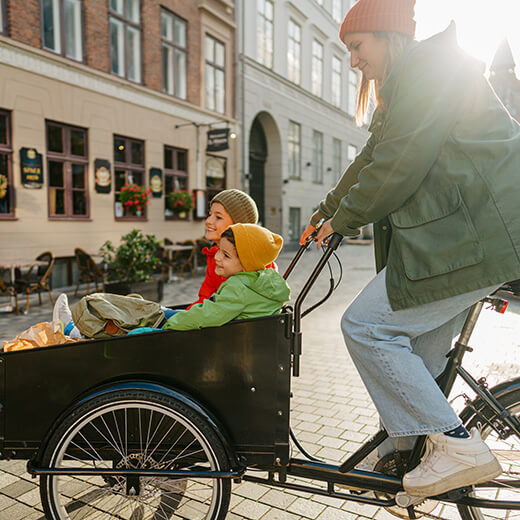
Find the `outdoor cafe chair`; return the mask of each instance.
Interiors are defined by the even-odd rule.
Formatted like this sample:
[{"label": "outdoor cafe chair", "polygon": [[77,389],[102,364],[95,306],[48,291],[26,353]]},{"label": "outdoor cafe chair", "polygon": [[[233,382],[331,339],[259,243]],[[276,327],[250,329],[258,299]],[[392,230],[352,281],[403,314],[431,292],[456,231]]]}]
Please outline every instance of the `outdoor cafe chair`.
[{"label": "outdoor cafe chair", "polygon": [[103,272],[90,255],[81,248],[75,248],[74,253],[79,272],[79,276],[74,295],[77,295],[77,293],[80,283],[87,283],[87,295],[90,291],[90,284],[93,283],[97,292],[99,291],[98,286],[98,281],[103,289],[104,280],[104,276]]},{"label": "outdoor cafe chair", "polygon": [[[178,274],[178,279],[181,280],[185,269],[192,273],[192,278],[195,274],[194,263],[194,258],[196,247],[195,240],[186,240],[184,241],[176,242],[175,245],[192,246],[189,250],[174,251],[169,255],[165,257],[168,267]],[[172,241],[166,238],[165,237],[164,242],[165,245],[173,245]]]},{"label": "outdoor cafe chair", "polygon": [[54,302],[50,285],[50,277],[55,261],[53,255],[50,251],[46,251],[37,256],[36,261],[45,262],[45,264],[36,266],[33,265],[25,275],[15,279],[15,288],[18,293],[26,293],[27,297],[25,312],[29,312],[30,302],[30,294],[37,292],[40,306],[41,304],[41,294],[42,290],[47,291],[52,305],[54,306]]},{"label": "outdoor cafe chair", "polygon": [[0,295],[6,294],[7,295],[11,297],[14,297],[15,303],[15,308],[16,314],[19,314],[18,300],[16,288],[13,285],[7,284],[0,277]]}]

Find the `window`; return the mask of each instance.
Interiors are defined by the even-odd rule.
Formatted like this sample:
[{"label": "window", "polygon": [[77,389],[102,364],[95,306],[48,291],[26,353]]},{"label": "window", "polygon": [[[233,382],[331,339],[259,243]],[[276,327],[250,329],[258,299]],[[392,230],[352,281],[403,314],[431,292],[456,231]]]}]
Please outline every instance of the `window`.
[{"label": "window", "polygon": [[299,85],[301,80],[301,27],[290,18],[288,26],[288,79],[293,82]]},{"label": "window", "polygon": [[313,176],[312,180],[316,183],[323,183],[323,135],[320,131],[313,130],[313,161],[312,159]]},{"label": "window", "polygon": [[301,233],[300,228],[301,230],[301,208],[291,207],[289,209],[289,222],[288,237],[290,242],[298,242],[300,238]]},{"label": "window", "polygon": [[161,11],[161,39],[163,89],[164,92],[186,100],[187,94],[187,23],[182,19],[163,9]]},{"label": "window", "polygon": [[332,16],[335,21],[339,23],[341,23],[343,18],[342,5],[341,6],[342,2],[341,0],[332,0]]},{"label": "window", "polygon": [[179,149],[167,146],[164,146],[164,163],[165,217],[170,220],[174,215],[173,211],[168,206],[167,194],[173,191],[180,190],[188,190],[188,169],[187,150]]},{"label": "window", "polygon": [[4,0],[0,0],[0,34],[7,34],[7,20],[6,13],[5,4]]},{"label": "window", "polygon": [[205,42],[205,90],[206,108],[222,113],[225,113],[225,48],[223,44],[209,35],[206,35]]},{"label": "window", "polygon": [[312,47],[312,85],[311,90],[314,95],[322,97],[323,83],[323,45],[319,42],[317,40],[313,40]]},{"label": "window", "polygon": [[333,55],[332,62],[332,104],[337,107],[341,107],[341,78],[341,60],[337,57]]},{"label": "window", "polygon": [[144,141],[121,136],[114,136],[114,161],[115,183],[115,215],[116,219],[127,218],[142,220],[146,219],[146,206],[140,210],[135,207],[131,207],[127,208],[122,205],[119,198],[121,188],[126,184],[135,184],[145,188],[144,149]]},{"label": "window", "polygon": [[290,178],[297,179],[301,179],[301,125],[292,121],[289,121],[288,138],[288,174]]},{"label": "window", "polygon": [[140,4],[139,0],[109,0],[109,26],[111,61],[111,72],[117,75],[135,82],[141,82],[141,31]]},{"label": "window", "polygon": [[11,129],[10,112],[0,110],[0,219],[14,218],[14,213],[15,205],[12,169],[12,156]]},{"label": "window", "polygon": [[349,68],[348,73],[348,94],[347,111],[351,116],[355,116],[356,112],[357,95],[357,91],[358,85],[357,86],[358,78],[357,73],[353,70]]},{"label": "window", "polygon": [[357,151],[357,147],[353,145],[348,145],[347,152],[347,158],[349,162],[349,164],[354,161],[358,153]]},{"label": "window", "polygon": [[88,159],[87,130],[79,127],[75,127],[53,122],[47,122],[46,126],[47,134],[47,159],[49,218],[56,218],[80,219],[89,217],[88,182],[87,172],[88,168]]},{"label": "window", "polygon": [[333,138],[333,172],[334,180],[337,181],[341,177],[342,171],[342,155],[341,150],[342,144],[341,139]]},{"label": "window", "polygon": [[83,60],[82,8],[81,0],[41,0],[42,20],[42,44],[43,48],[79,61]]},{"label": "window", "polygon": [[267,67],[272,68],[273,64],[273,3],[269,0],[257,0],[258,13],[257,22],[257,57],[258,61]]}]

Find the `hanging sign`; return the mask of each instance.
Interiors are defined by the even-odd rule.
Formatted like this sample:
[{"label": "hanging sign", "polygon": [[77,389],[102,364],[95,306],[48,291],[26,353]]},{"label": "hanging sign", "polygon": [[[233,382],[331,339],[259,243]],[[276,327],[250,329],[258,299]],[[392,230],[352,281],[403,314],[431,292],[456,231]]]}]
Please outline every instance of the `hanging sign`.
[{"label": "hanging sign", "polygon": [[110,193],[111,189],[111,168],[109,160],[99,159],[95,159],[94,163],[95,179],[95,189],[97,193]]},{"label": "hanging sign", "polygon": [[229,128],[221,128],[217,129],[212,129],[208,130],[207,135],[207,145],[206,152],[212,152],[221,151],[229,149]]},{"label": "hanging sign", "polygon": [[153,198],[158,198],[162,196],[163,189],[162,170],[158,168],[150,168],[149,173],[149,185],[152,192]]},{"label": "hanging sign", "polygon": [[41,188],[43,183],[42,155],[35,150],[37,149],[24,147],[20,149],[21,180],[22,185],[27,188]]}]

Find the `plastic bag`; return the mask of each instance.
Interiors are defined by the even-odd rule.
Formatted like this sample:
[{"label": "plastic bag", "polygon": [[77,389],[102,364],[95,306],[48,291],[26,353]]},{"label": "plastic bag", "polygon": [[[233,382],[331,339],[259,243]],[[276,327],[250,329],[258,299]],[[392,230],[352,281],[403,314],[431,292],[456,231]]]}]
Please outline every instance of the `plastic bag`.
[{"label": "plastic bag", "polygon": [[3,342],[5,352],[42,347],[75,342],[81,340],[65,336],[62,331],[59,322],[42,322],[33,326],[21,333],[17,335],[14,339]]}]

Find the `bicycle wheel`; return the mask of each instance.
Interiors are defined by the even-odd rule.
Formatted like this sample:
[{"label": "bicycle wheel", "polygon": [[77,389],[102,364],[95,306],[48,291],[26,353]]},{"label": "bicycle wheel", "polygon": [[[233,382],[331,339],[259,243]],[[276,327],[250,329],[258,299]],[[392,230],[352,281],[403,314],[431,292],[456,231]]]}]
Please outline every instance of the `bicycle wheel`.
[{"label": "bicycle wheel", "polygon": [[[465,425],[468,430],[473,427],[481,427],[481,435],[500,462],[503,470],[500,480],[510,480],[511,484],[519,487],[505,487],[501,489],[476,487],[471,496],[478,498],[520,501],[520,488],[519,483],[520,475],[520,439],[514,434],[509,434],[506,439],[501,439],[495,430],[488,424],[480,424],[485,422],[475,415]],[[520,510],[488,509],[462,505],[457,505],[462,520],[483,520],[500,518],[501,519],[516,520],[520,519]],[[502,406],[507,409],[510,413],[520,419],[520,390],[514,390],[498,399]],[[493,415],[488,411],[484,416],[493,423]]]},{"label": "bicycle wheel", "polygon": [[[84,404],[67,417],[50,439],[42,458],[43,465],[52,468],[80,468],[188,470],[195,465],[198,469],[226,471],[230,466],[222,443],[204,418],[185,405],[169,397],[146,391],[124,390],[98,397]],[[230,479],[205,479],[156,477],[76,476],[40,476],[40,492],[44,511],[48,520],[169,520],[177,518],[220,520],[225,518],[229,504],[231,489]]]}]

